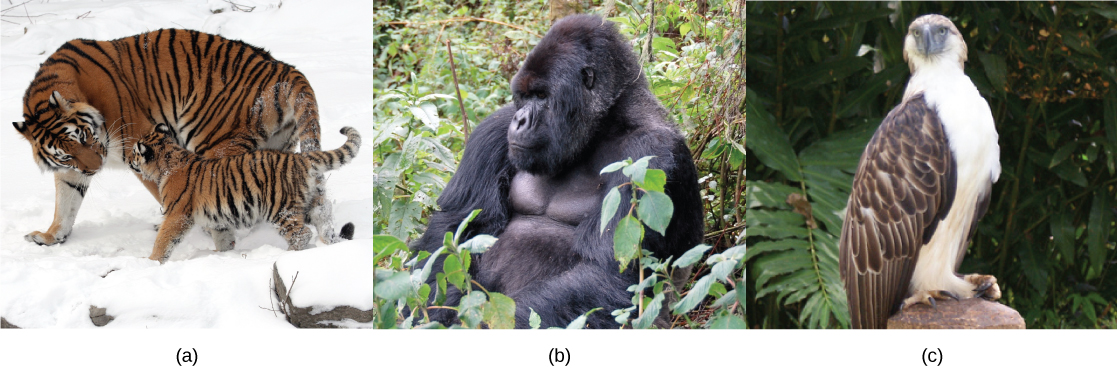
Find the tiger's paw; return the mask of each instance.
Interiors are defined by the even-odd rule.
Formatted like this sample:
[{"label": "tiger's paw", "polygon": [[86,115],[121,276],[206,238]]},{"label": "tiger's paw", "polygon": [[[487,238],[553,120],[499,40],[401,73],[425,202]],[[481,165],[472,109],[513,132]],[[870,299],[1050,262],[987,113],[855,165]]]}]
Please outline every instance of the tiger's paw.
[{"label": "tiger's paw", "polygon": [[990,301],[997,300],[1001,297],[1001,293],[995,277],[991,275],[970,274],[963,276],[964,280],[975,286],[974,292],[974,297],[979,297]]},{"label": "tiger's paw", "polygon": [[167,262],[167,258],[169,258],[169,255],[165,254],[161,255],[157,255],[153,253],[152,255],[148,257],[150,260],[154,260],[159,262],[160,266],[161,265]]},{"label": "tiger's paw", "polygon": [[24,238],[26,241],[33,242],[37,244],[46,246],[64,243],[67,237],[65,236],[56,237],[48,233],[44,233],[39,231],[34,231],[34,232],[27,234]]}]

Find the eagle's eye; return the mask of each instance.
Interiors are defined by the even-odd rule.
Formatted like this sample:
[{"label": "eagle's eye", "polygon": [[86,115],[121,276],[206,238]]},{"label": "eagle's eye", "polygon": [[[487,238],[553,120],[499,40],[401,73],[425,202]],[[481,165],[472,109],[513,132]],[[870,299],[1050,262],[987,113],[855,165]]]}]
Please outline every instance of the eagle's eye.
[{"label": "eagle's eye", "polygon": [[919,37],[920,36],[920,32],[918,29],[913,31],[913,35],[916,37]]},{"label": "eagle's eye", "polygon": [[940,36],[941,35],[945,35],[947,33],[945,28],[941,28],[939,31]]}]

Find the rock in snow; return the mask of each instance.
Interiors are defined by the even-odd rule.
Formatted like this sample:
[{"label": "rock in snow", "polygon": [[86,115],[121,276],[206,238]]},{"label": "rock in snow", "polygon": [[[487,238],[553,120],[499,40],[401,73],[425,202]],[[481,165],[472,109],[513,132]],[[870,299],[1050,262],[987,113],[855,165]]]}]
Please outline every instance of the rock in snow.
[{"label": "rock in snow", "polygon": [[91,305],[89,309],[90,313],[90,318],[95,326],[102,327],[111,322],[116,318],[106,313],[106,308],[102,308]]},{"label": "rock in snow", "polygon": [[274,290],[281,310],[285,313],[289,322],[300,328],[353,327],[371,327],[373,304],[373,268],[371,264],[374,254],[371,238],[339,243],[330,246],[288,253],[280,256],[273,266]]}]

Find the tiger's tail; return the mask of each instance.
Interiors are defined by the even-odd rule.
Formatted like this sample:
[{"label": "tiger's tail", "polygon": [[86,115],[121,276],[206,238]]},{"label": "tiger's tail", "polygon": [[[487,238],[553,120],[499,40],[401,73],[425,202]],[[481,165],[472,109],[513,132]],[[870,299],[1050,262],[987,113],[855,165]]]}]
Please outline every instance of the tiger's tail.
[{"label": "tiger's tail", "polygon": [[346,126],[339,131],[348,137],[347,142],[337,149],[329,151],[319,151],[301,152],[311,161],[314,171],[319,173],[331,170],[335,170],[348,163],[356,156],[361,145],[361,138],[358,132],[354,128]]}]

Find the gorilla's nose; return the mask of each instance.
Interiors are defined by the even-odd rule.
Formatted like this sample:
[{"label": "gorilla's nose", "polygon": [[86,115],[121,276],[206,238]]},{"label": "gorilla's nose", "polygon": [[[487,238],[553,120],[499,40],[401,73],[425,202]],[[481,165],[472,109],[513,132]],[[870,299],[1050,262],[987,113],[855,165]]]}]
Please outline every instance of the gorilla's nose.
[{"label": "gorilla's nose", "polygon": [[512,132],[517,133],[530,129],[531,119],[530,109],[525,107],[517,111],[513,118],[510,129]]}]

